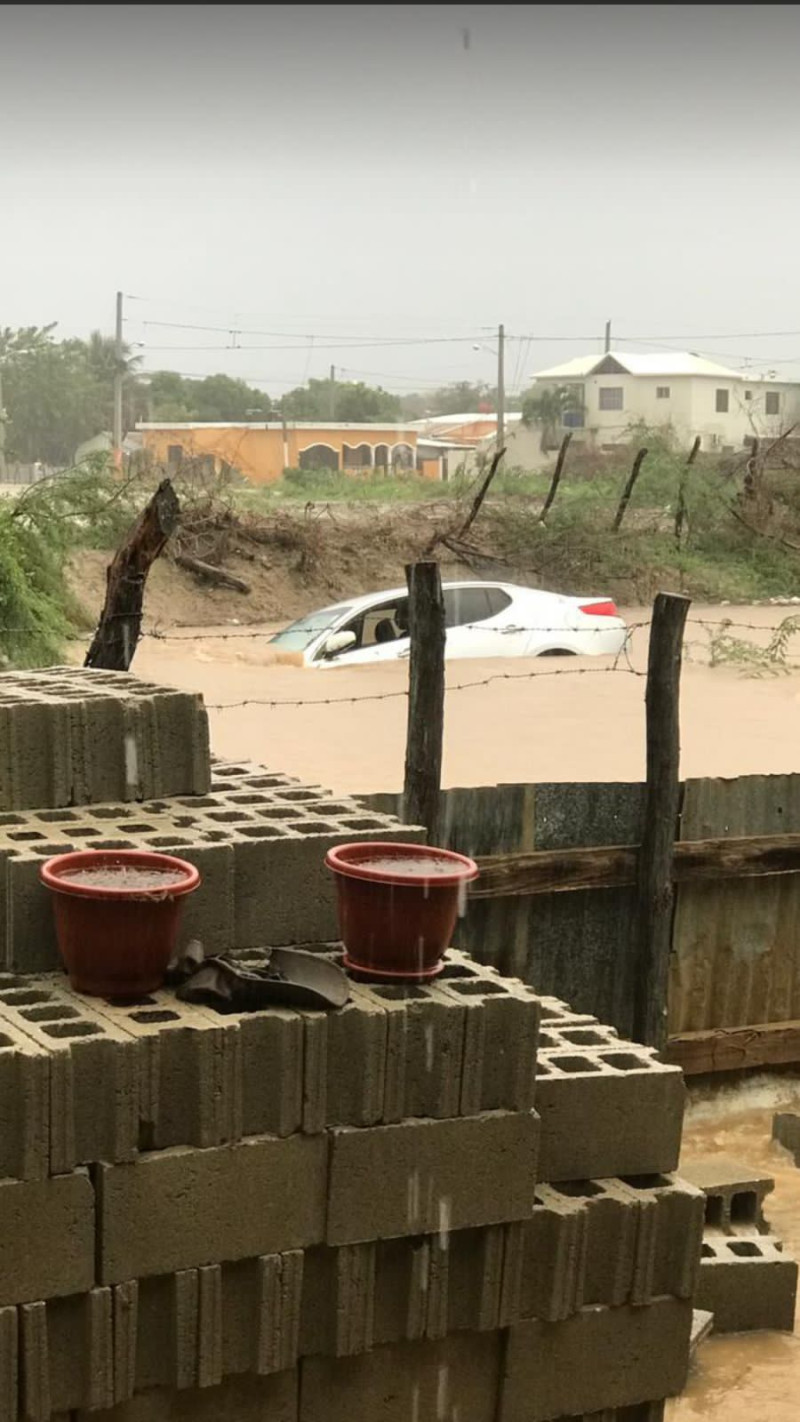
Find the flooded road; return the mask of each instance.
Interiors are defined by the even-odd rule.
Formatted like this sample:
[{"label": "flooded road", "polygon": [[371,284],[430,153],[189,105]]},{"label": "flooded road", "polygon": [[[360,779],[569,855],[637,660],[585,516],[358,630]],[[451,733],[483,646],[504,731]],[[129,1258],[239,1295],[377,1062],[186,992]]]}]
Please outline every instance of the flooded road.
[{"label": "flooded road", "polygon": [[[773,1176],[776,1190],[766,1197],[765,1214],[770,1227],[792,1257],[800,1258],[800,1172],[788,1153],[770,1140],[773,1112],[786,1109],[800,1111],[800,1076],[755,1077],[743,1087],[692,1091],[683,1137],[682,1161],[718,1154],[742,1162],[743,1167]],[[800,1412],[800,1336],[766,1332],[712,1337],[699,1348],[688,1387],[682,1397],[667,1404],[667,1422],[796,1422]]]},{"label": "flooded road", "polygon": [[[203,691],[210,709],[213,745],[217,754],[250,759],[339,791],[395,791],[402,787],[407,713],[407,662],[322,670],[275,664],[266,629],[225,627],[173,630],[168,640],[144,638],[132,668],[140,676]],[[448,662],[443,776],[446,786],[522,781],[639,779],[643,775],[645,752],[644,696],[648,630],[642,625],[632,635],[630,667],[599,658],[492,659]],[[732,630],[741,639],[764,645],[772,629],[795,609],[783,607],[709,608],[693,607],[682,684],[682,771],[688,776],[733,776],[738,774],[800,771],[800,675],[744,675],[736,662],[712,668],[706,664],[713,627],[727,617],[746,625]],[[645,621],[649,611],[635,608],[626,613],[630,625]]]}]

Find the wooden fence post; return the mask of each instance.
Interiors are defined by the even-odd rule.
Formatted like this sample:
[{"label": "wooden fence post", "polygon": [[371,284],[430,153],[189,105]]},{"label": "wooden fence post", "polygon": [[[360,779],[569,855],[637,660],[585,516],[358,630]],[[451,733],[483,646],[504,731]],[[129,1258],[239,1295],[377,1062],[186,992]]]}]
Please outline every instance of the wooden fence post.
[{"label": "wooden fence post", "polygon": [[683,634],[691,599],[661,592],[655,599],[650,635],[646,695],[647,770],[644,803],[644,819],[637,878],[637,962],[633,1038],[662,1051],[666,1043],[668,976],[673,914],[672,863],[680,802],[680,756],[679,701]]},{"label": "wooden fence post", "polygon": [[128,533],[107,569],[106,598],[98,625],[84,661],[84,667],[125,671],[129,669],[140,635],[145,584],[151,565],[160,555],[178,524],[180,513],[179,500],[169,479],[164,479]]},{"label": "wooden fence post", "polygon": [[403,818],[406,823],[424,825],[427,830],[429,842],[435,843],[438,830],[443,738],[445,625],[444,604],[439,566],[436,562],[427,561],[406,566],[406,575],[409,591],[410,658],[407,743],[406,751],[403,805]]},{"label": "wooden fence post", "polygon": [[637,452],[630,474],[624,487],[612,525],[612,531],[616,533],[620,528],[635,485],[638,479],[642,464],[648,453],[648,448],[644,447]]}]

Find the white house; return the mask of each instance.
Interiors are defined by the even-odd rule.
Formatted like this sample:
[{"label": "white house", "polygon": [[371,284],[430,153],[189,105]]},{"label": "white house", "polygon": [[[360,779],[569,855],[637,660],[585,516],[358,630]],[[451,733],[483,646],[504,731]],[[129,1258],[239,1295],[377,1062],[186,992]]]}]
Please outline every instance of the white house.
[{"label": "white house", "polygon": [[[562,430],[572,429],[576,438],[601,446],[630,440],[632,425],[671,426],[680,442],[688,446],[699,435],[703,450],[727,451],[741,448],[748,437],[774,438],[800,420],[800,384],[731,369],[689,352],[642,354],[617,351],[580,357],[543,371],[536,375],[532,393],[568,386],[575,394],[575,409],[562,412]],[[515,450],[509,446],[507,463],[515,463]]]}]

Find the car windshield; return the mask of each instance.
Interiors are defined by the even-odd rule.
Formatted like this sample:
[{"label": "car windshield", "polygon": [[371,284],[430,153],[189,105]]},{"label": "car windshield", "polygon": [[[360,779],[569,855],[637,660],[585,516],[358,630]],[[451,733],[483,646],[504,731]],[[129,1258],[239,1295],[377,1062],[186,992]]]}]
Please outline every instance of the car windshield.
[{"label": "car windshield", "polygon": [[309,614],[293,623],[270,639],[271,643],[290,651],[304,651],[315,641],[317,637],[335,625],[340,619],[351,611],[351,606],[342,604]]}]

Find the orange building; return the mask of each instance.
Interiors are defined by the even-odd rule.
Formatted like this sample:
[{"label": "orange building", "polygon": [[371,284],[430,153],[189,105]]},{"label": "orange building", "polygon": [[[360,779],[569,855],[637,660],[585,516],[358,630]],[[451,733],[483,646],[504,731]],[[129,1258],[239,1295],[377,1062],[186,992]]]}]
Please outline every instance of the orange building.
[{"label": "orange building", "polygon": [[234,469],[254,484],[270,483],[280,478],[286,468],[317,468],[348,471],[369,470],[414,470],[435,478],[442,476],[441,458],[417,455],[418,430],[409,425],[360,423],[302,423],[277,421],[264,423],[212,424],[202,423],[140,423],[135,428],[143,449],[158,463],[174,469],[185,463],[196,463],[211,473]]}]

